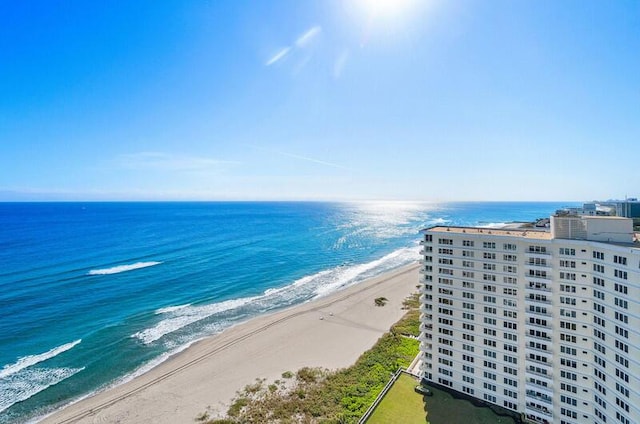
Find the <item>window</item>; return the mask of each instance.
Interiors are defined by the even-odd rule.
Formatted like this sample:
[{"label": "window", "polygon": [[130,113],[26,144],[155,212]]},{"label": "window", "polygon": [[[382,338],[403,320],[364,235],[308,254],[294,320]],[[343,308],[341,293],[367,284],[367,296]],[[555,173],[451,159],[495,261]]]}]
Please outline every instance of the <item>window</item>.
[{"label": "window", "polygon": [[542,278],[546,279],[547,277],[547,272],[544,270],[535,270],[531,269],[530,268],[528,276],[538,278]]},{"label": "window", "polygon": [[463,246],[468,247],[473,247],[474,245],[474,241],[470,240],[463,240]]},{"label": "window", "polygon": [[505,277],[507,276],[503,277],[503,282],[507,284],[517,284],[517,278],[515,277]]},{"label": "window", "polygon": [[576,275],[575,273],[561,272],[560,273],[560,279],[575,281],[576,279]]},{"label": "window", "polygon": [[516,311],[504,310],[503,312],[503,316],[507,318],[510,318],[517,319],[517,313]]},{"label": "window", "polygon": [[496,243],[494,242],[483,242],[483,248],[486,249],[495,249],[496,247]]},{"label": "window", "polygon": [[453,240],[451,239],[439,238],[438,243],[442,245],[453,245]]},{"label": "window", "polygon": [[615,328],[615,332],[616,334],[628,339],[628,330],[616,325]]},{"label": "window", "polygon": [[625,314],[620,313],[616,311],[615,312],[615,319],[625,323],[628,323],[628,316]]},{"label": "window", "polygon": [[614,255],[614,263],[623,265],[627,265],[627,258],[622,256]]},{"label": "window", "polygon": [[627,277],[627,273],[628,272],[616,269],[614,271],[614,276],[618,278],[620,278],[625,280],[629,279]]},{"label": "window", "polygon": [[614,297],[614,302],[616,306],[626,309],[628,309],[628,303],[627,301],[616,297],[615,299]]},{"label": "window", "polygon": [[575,255],[575,249],[571,248],[560,248],[559,250],[559,254],[562,255],[576,256]]},{"label": "window", "polygon": [[544,246],[529,246],[529,247],[528,251],[531,253],[535,253],[546,254],[547,252],[546,247]]},{"label": "window", "polygon": [[606,338],[605,333],[595,328],[593,330],[594,336],[604,341],[606,340]]},{"label": "window", "polygon": [[593,258],[596,259],[600,260],[604,260],[604,253],[602,252],[597,251],[593,251]]},{"label": "window", "polygon": [[619,283],[615,283],[614,286],[615,291],[625,294],[628,294],[628,287],[625,285]]}]

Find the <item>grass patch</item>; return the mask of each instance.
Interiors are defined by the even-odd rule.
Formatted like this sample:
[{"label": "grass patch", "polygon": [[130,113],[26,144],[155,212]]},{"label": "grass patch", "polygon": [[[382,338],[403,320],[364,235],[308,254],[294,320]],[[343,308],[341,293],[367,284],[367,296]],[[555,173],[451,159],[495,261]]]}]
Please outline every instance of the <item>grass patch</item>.
[{"label": "grass patch", "polygon": [[477,407],[467,400],[457,399],[448,393],[432,386],[428,386],[433,393],[432,397],[424,397],[427,411],[427,418],[431,424],[516,424],[512,417],[500,416],[487,407]]},{"label": "grass patch", "polygon": [[415,378],[409,375],[402,373],[389,390],[366,422],[366,424],[385,424],[392,423],[415,424],[427,424],[423,396],[413,390],[418,383]]},{"label": "grass patch", "polygon": [[[263,423],[314,423],[341,424],[356,423],[374,401],[396,370],[401,367],[407,367],[418,353],[420,344],[417,340],[405,337],[398,332],[384,334],[371,349],[362,354],[353,366],[341,370],[331,371],[315,368],[303,368],[295,373],[285,372],[281,377],[288,380],[286,384],[282,381],[267,384],[258,379],[255,384],[247,386],[244,391],[239,392],[225,418],[206,421],[210,424]],[[410,306],[406,306],[409,315],[415,309]],[[397,325],[404,322],[405,316]],[[405,322],[403,326],[413,325]]]}]

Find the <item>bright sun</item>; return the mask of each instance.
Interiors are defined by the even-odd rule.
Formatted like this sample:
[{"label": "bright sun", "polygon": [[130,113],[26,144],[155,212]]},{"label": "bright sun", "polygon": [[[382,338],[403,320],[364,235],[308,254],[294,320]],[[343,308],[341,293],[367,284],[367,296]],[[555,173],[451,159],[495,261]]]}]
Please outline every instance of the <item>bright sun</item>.
[{"label": "bright sun", "polygon": [[406,13],[410,10],[412,5],[417,0],[357,0],[359,7],[366,11],[371,17],[382,18],[394,18]]}]

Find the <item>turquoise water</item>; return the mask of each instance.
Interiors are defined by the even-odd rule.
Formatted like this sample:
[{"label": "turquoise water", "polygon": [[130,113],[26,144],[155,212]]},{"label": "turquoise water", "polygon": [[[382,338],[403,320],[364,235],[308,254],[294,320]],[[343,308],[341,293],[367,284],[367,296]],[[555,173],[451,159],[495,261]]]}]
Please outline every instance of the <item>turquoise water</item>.
[{"label": "turquoise water", "polygon": [[0,423],[24,422],[61,407],[75,399],[138,375],[196,340],[217,333],[248,318],[317,298],[418,259],[418,231],[427,226],[441,224],[492,226],[501,223],[546,217],[565,203],[455,203],[443,204],[400,202],[332,203],[238,203],[0,203]]}]

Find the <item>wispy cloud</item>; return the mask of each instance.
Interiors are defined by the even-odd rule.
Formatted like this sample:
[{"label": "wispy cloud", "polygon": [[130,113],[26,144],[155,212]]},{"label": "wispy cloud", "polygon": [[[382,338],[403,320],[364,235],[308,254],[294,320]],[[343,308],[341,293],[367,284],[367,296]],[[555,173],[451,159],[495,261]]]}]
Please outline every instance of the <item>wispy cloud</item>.
[{"label": "wispy cloud", "polygon": [[315,38],[322,30],[320,26],[316,25],[311,28],[305,32],[296,39],[295,44],[298,48],[303,48]]},{"label": "wispy cloud", "polygon": [[277,151],[274,152],[284,156],[285,156],[302,160],[331,167],[348,170],[352,169],[339,164],[320,160],[295,154]]},{"label": "wispy cloud", "polygon": [[344,49],[341,53],[336,59],[335,63],[334,61],[333,74],[334,78],[340,78],[342,74],[350,55],[350,53],[348,49]]},{"label": "wispy cloud", "polygon": [[318,25],[315,25],[307,30],[295,39],[294,43],[281,48],[276,52],[265,62],[265,66],[272,66],[285,58],[296,50],[304,49],[322,32],[322,28]]},{"label": "wispy cloud", "polygon": [[270,66],[274,64],[282,59],[290,52],[291,48],[289,47],[284,47],[271,57],[265,64],[265,66]]},{"label": "wispy cloud", "polygon": [[279,155],[301,160],[318,164],[335,168],[347,170],[352,171],[353,169],[343,165],[336,163],[321,160],[309,157],[281,151],[275,150],[267,149],[253,145],[248,145],[249,147],[265,152]]},{"label": "wispy cloud", "polygon": [[224,165],[237,164],[240,162],[221,160],[212,158],[183,155],[177,155],[160,152],[139,152],[130,154],[122,154],[116,158],[116,163],[123,168],[135,170],[150,170],[173,171],[189,171],[213,169],[217,169]]}]

